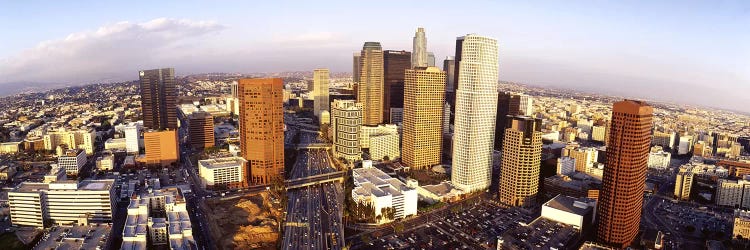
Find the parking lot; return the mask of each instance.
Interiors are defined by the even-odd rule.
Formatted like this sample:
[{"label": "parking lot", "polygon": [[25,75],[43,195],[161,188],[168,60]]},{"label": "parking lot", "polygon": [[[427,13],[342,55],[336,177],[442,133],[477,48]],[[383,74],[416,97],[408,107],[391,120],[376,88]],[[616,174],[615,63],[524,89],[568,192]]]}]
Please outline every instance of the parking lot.
[{"label": "parking lot", "polygon": [[690,238],[692,237],[697,238],[705,237],[715,239],[722,239],[731,235],[733,220],[733,215],[729,213],[725,213],[720,210],[711,211],[704,207],[703,209],[690,204],[682,203],[675,204],[670,202],[662,202],[658,204],[655,212],[658,217],[676,232],[679,232],[683,237]]},{"label": "parking lot", "polygon": [[60,250],[77,249],[104,249],[111,226],[107,225],[101,225],[99,226],[78,226],[56,227],[51,228],[49,232],[45,233],[39,243],[33,249],[55,249]]},{"label": "parking lot", "polygon": [[497,242],[497,238],[507,231],[519,227],[523,223],[529,223],[533,217],[515,208],[507,209],[487,201],[482,201],[475,205],[471,205],[461,209],[456,209],[443,217],[434,219],[423,225],[400,233],[391,234],[376,238],[362,244],[354,244],[351,249],[410,249],[414,248],[421,249],[495,249]]}]

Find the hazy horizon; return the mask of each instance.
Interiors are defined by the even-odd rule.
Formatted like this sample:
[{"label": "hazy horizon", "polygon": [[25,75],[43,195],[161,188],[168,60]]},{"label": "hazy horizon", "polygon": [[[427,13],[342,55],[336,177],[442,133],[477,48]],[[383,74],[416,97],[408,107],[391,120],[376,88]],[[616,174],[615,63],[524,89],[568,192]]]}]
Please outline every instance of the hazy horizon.
[{"label": "hazy horizon", "polygon": [[432,3],[387,1],[373,6],[352,2],[309,3],[305,2],[253,3],[229,1],[206,4],[190,1],[108,3],[93,1],[74,2],[7,2],[0,4],[0,26],[6,38],[0,45],[0,88],[8,92],[19,91],[35,83],[55,83],[59,86],[111,81],[137,80],[137,70],[172,66],[179,75],[210,72],[266,72],[305,71],[324,66],[336,72],[351,72],[351,56],[366,41],[380,41],[384,49],[411,50],[411,40],[417,27],[424,27],[427,35],[427,48],[436,54],[436,65],[442,66],[442,59],[454,53],[455,37],[475,33],[498,39],[500,46],[500,79],[538,86],[550,86],[587,92],[615,94],[749,112],[750,107],[750,64],[747,60],[750,56],[750,4],[742,1],[688,2],[661,2],[635,1],[622,3],[541,1],[536,3],[516,3],[477,1]]}]

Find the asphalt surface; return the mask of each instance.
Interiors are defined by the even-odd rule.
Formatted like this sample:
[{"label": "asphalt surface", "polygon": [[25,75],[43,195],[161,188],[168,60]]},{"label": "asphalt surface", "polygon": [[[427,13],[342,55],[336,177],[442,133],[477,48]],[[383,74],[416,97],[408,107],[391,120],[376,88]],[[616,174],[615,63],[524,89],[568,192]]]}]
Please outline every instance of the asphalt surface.
[{"label": "asphalt surface", "polygon": [[[337,182],[329,182],[300,188],[288,190],[287,195],[289,200],[283,238],[282,249],[342,249],[344,245],[342,217],[343,191],[341,184]],[[332,161],[329,157],[326,149],[305,149],[300,152],[290,174],[289,179],[303,178],[322,174],[331,173],[336,171],[332,166]],[[319,142],[317,134],[302,132],[300,136],[300,143],[314,143]]]}]

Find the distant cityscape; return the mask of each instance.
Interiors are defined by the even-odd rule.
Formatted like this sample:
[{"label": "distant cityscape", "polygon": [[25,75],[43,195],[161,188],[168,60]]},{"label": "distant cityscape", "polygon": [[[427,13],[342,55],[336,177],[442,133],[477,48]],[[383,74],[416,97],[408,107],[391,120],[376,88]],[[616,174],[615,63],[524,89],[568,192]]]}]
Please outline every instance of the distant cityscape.
[{"label": "distant cityscape", "polygon": [[331,72],[327,67],[301,72],[261,73],[213,73],[180,75],[179,68],[128,69],[138,81],[85,85],[7,96],[0,99],[0,249],[551,249],[750,249],[750,116],[731,111],[648,100],[603,95],[581,90],[550,89],[499,80],[503,71],[499,40],[474,33],[455,38],[455,54],[439,61],[429,49],[427,28],[417,27],[410,48],[384,48],[380,42],[368,41],[352,57],[352,72]]}]

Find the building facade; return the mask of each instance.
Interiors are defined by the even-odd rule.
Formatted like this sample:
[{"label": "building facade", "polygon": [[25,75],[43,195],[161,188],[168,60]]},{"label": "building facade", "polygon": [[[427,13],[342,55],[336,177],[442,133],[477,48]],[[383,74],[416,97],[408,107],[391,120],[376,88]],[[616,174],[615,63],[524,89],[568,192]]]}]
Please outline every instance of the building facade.
[{"label": "building facade", "polygon": [[518,206],[529,207],[537,204],[539,185],[539,175],[540,169],[542,148],[541,129],[541,119],[535,119],[525,116],[516,116],[511,118],[507,121],[502,154],[502,164],[500,169],[499,192],[499,201],[510,206]]},{"label": "building facade", "polygon": [[410,168],[421,169],[426,169],[441,163],[443,110],[445,101],[445,73],[434,67],[420,68],[406,71],[406,77],[404,101],[404,110],[402,163]]},{"label": "building facade", "polygon": [[[46,227],[53,225],[87,225],[91,223],[108,223],[112,221],[113,209],[115,198],[113,186],[115,180],[85,180],[80,182],[64,180],[46,183],[23,182],[8,193],[11,214],[12,224],[18,226]],[[45,225],[45,221],[52,223]]]},{"label": "building facade", "polygon": [[78,149],[70,149],[65,151],[62,155],[58,156],[57,163],[60,168],[64,169],[67,175],[78,175],[78,173],[81,169],[85,165],[87,161],[87,157],[86,153],[82,150]]},{"label": "building facade", "polygon": [[164,68],[162,69],[143,70],[139,72],[141,100],[143,116],[144,126],[151,129],[177,129],[177,108],[176,104],[177,92],[174,72],[174,68]]},{"label": "building facade", "polygon": [[597,211],[598,215],[596,238],[598,242],[620,248],[624,248],[630,245],[638,233],[643,203],[643,192],[645,184],[647,164],[653,125],[653,108],[641,101],[626,100],[614,103],[613,108],[610,136],[607,152],[606,165],[603,175],[602,189],[600,193]]},{"label": "building facade", "polygon": [[471,34],[458,39],[457,44],[461,43],[461,49],[456,55],[458,76],[456,96],[455,122],[452,151],[453,162],[451,180],[456,187],[467,192],[473,192],[488,188],[490,184],[497,98],[498,68],[498,48],[497,41],[491,38]]},{"label": "building facade", "polygon": [[[372,161],[363,161],[363,168],[356,168],[352,170],[352,177],[354,184],[354,188],[351,195],[354,201],[364,204],[369,204],[375,207],[375,215],[381,215],[381,208],[393,208],[395,211],[394,219],[399,219],[411,215],[417,215],[418,192],[416,188],[416,183],[406,184],[396,178],[392,178],[387,174],[376,168],[372,167]],[[388,219],[381,219],[378,223],[388,222]]]},{"label": "building facade", "polygon": [[649,154],[648,163],[648,167],[654,169],[662,170],[666,170],[669,166],[671,159],[671,153],[663,151],[662,146],[653,146]]},{"label": "building facade", "polygon": [[415,33],[415,35],[413,38],[413,53],[411,56],[411,68],[424,67],[428,67],[428,63],[426,43],[426,37],[424,29],[425,28],[419,27]]},{"label": "building facade", "polygon": [[251,185],[257,185],[270,184],[273,178],[283,178],[284,164],[284,122],[282,100],[283,82],[282,78],[249,79],[245,78],[238,81],[239,86],[240,112],[240,146],[243,158],[247,160],[249,171],[246,181]]}]

